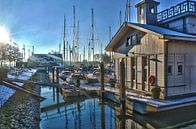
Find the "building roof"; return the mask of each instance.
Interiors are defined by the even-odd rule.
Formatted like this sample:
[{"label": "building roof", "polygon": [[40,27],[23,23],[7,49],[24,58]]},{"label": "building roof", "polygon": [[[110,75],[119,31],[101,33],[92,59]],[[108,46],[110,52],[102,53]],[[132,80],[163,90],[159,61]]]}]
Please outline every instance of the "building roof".
[{"label": "building roof", "polygon": [[137,7],[145,3],[152,3],[158,5],[161,3],[153,0],[142,0],[142,1],[135,5],[135,7]]},{"label": "building roof", "polygon": [[162,35],[167,36],[174,36],[181,37],[192,38],[196,38],[196,36],[194,35],[189,34],[180,32],[173,30],[165,28],[158,26],[146,24],[132,23],[128,23],[128,26],[135,28],[136,28],[140,29],[139,28],[148,30]]},{"label": "building roof", "polygon": [[148,33],[152,33],[152,34],[156,35],[162,39],[177,40],[188,41],[192,41],[196,42],[196,36],[194,35],[184,33],[175,31],[170,29],[164,28],[159,26],[146,24],[134,23],[129,23],[125,22],[120,28],[113,38],[112,39],[105,49],[105,50],[110,51],[112,51],[112,48],[117,44],[115,43],[119,42],[120,37],[124,35],[127,31],[130,27],[131,28],[144,32]]}]

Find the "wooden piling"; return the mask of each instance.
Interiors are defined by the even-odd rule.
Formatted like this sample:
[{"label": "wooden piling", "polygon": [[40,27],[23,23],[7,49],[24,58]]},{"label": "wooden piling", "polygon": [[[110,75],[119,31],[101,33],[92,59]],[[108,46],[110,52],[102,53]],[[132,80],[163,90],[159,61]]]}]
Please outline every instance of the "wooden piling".
[{"label": "wooden piling", "polygon": [[102,61],[100,64],[100,83],[101,87],[100,96],[103,97],[104,93],[104,63]]},{"label": "wooden piling", "polygon": [[122,59],[120,63],[120,104],[121,114],[124,116],[126,112],[126,96],[125,91],[126,93],[125,89],[126,91],[125,86],[125,66],[124,59]]},{"label": "wooden piling", "polygon": [[[60,100],[59,96],[60,88],[58,86],[56,89],[57,101],[57,105],[60,101],[59,98]],[[56,68],[56,83],[59,84],[59,68]]]},{"label": "wooden piling", "polygon": [[56,68],[56,83],[59,84],[59,68]]},{"label": "wooden piling", "polygon": [[55,67],[52,67],[52,83],[55,83]]},{"label": "wooden piling", "polygon": [[101,128],[104,129],[105,129],[105,107],[104,103],[101,103]]},{"label": "wooden piling", "polygon": [[[79,78],[77,78],[77,82],[76,87],[79,88],[80,88],[80,82]],[[78,97],[80,95],[80,91],[78,91]]]}]

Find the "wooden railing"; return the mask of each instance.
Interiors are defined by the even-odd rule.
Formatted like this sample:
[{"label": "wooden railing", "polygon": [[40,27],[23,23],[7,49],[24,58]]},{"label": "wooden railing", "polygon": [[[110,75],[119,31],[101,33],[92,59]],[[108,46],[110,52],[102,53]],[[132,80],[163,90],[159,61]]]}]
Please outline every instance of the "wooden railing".
[{"label": "wooden railing", "polygon": [[187,1],[189,0],[186,1],[181,3],[177,5],[165,10],[161,12],[157,13],[157,22],[162,22],[176,16],[180,15],[184,13],[191,12],[195,13],[196,11],[196,2],[194,1]]}]

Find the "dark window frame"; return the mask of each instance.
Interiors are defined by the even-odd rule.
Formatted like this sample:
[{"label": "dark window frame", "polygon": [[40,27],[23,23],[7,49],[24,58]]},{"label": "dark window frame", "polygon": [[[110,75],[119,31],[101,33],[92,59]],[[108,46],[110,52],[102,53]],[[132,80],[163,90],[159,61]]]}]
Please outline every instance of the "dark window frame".
[{"label": "dark window frame", "polygon": [[179,64],[178,63],[177,68],[178,75],[183,75],[183,64]]},{"label": "dark window frame", "polygon": [[126,42],[126,46],[131,46],[131,38],[129,37],[127,37]]},{"label": "dark window frame", "polygon": [[173,75],[173,66],[172,65],[168,65],[167,72],[168,75]]}]

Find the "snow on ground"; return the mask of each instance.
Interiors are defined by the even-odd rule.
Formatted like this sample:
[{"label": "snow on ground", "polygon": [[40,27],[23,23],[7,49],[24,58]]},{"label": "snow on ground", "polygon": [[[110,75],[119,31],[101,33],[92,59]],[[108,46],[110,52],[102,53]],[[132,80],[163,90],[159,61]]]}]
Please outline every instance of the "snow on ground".
[{"label": "snow on ground", "polygon": [[[16,91],[3,85],[0,85],[0,107],[3,106],[3,105],[15,92]],[[34,69],[30,70],[27,70],[22,72],[20,75],[16,76],[15,76],[8,74],[8,78],[12,78],[15,79],[13,78],[18,79],[27,80],[37,71]],[[18,85],[19,86],[23,86],[23,83],[16,82],[12,82]]]},{"label": "snow on ground", "polygon": [[[189,97],[180,99],[164,100],[155,100],[153,99],[149,96],[138,95],[137,93],[129,92],[126,91],[126,94],[128,98],[135,100],[141,101],[153,106],[158,107],[165,106],[169,105],[168,106],[176,104],[180,104],[185,103],[196,101],[196,96],[192,97]],[[112,88],[108,87],[106,88],[105,89],[105,90],[110,91],[115,93],[119,93],[119,90],[116,88]]]}]

